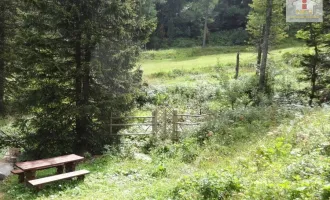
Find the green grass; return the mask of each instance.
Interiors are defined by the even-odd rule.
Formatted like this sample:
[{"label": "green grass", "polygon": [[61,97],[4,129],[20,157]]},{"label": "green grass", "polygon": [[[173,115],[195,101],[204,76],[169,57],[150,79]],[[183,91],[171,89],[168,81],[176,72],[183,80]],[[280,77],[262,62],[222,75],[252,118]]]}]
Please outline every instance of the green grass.
[{"label": "green grass", "polygon": [[[17,177],[11,176],[4,183],[0,183],[0,199],[3,194],[5,200],[18,199],[40,200],[49,199],[67,200],[72,199],[80,199],[84,200],[95,199],[133,199],[213,199],[207,195],[221,196],[226,199],[328,199],[330,195],[329,175],[330,170],[328,166],[330,153],[329,135],[330,131],[330,117],[328,109],[295,109],[291,110],[274,107],[240,108],[218,117],[215,125],[210,124],[197,133],[193,132],[185,133],[180,142],[173,144],[167,141],[159,141],[149,155],[153,162],[134,159],[131,153],[143,151],[132,146],[128,145],[125,152],[121,154],[108,154],[100,157],[88,159],[77,168],[92,171],[83,182],[77,181],[63,181],[47,185],[44,190],[38,192],[17,183]],[[224,48],[207,48],[181,49],[145,52],[141,61],[145,81],[153,86],[158,85],[169,87],[179,84],[193,87],[207,81],[207,90],[213,85],[219,84],[219,74],[223,73],[230,78],[234,73],[234,67],[237,49],[241,51],[242,75],[251,75],[255,73],[253,67],[249,66],[255,59],[255,54],[246,47],[228,47]],[[289,77],[284,77],[294,82],[289,87],[300,88],[299,84],[295,82],[295,69],[280,65],[283,53],[301,51],[298,46],[270,51],[270,58],[281,67],[291,69],[290,73],[285,72]],[[213,99],[206,102],[217,111],[222,102]],[[137,115],[150,115],[150,111],[143,109],[132,111]],[[47,170],[39,172],[38,177],[54,174],[55,170]],[[276,87],[282,87],[283,80],[279,76],[276,80]],[[198,141],[206,135],[213,131],[211,135],[206,137],[201,146]]]},{"label": "green grass", "polygon": [[[218,65],[219,64],[222,66],[230,66],[234,67],[236,62],[236,53],[224,53],[222,52],[211,55],[196,56],[181,58],[179,60],[174,57],[171,57],[168,59],[142,60],[140,64],[144,73],[144,75],[148,75],[159,72],[168,72],[175,69],[184,70],[201,70],[201,68],[205,68]],[[240,61],[243,65],[255,63],[256,57],[256,53],[249,51],[241,52],[240,57]],[[276,60],[280,59],[282,54],[286,52],[293,52],[298,50],[297,46],[296,47],[289,48],[278,50],[274,50],[270,52],[270,58]],[[170,52],[176,50],[166,50],[165,52]],[[184,51],[188,49],[181,49],[178,51]],[[151,54],[154,52],[146,52]],[[229,50],[232,47],[228,47]]]},{"label": "green grass", "polygon": [[[197,147],[198,155],[192,162],[184,162],[180,156],[165,156],[168,154],[153,154],[151,163],[133,159],[113,156],[104,156],[100,158],[90,159],[78,167],[82,169],[89,169],[92,173],[86,177],[84,182],[74,181],[63,181],[47,185],[44,190],[37,192],[18,183],[16,177],[12,176],[1,185],[0,191],[6,194],[5,199],[59,199],[63,200],[76,199],[88,200],[93,199],[166,199],[173,197],[173,191],[181,187],[183,193],[180,195],[184,199],[200,199],[190,196],[191,192],[196,192],[193,187],[188,189],[183,186],[190,181],[196,182],[196,177],[208,177],[215,173],[228,173],[237,178],[240,184],[240,190],[232,193],[230,199],[269,199],[272,195],[274,199],[289,199],[290,195],[295,195],[301,199],[316,199],[318,194],[323,192],[323,187],[327,182],[327,178],[323,176],[327,169],[329,158],[315,149],[318,143],[325,141],[330,130],[329,119],[329,110],[306,110],[304,115],[293,119],[283,120],[279,123],[274,124],[267,129],[261,129],[256,136],[228,146],[217,144],[216,140],[209,140],[205,147]],[[54,173],[54,169],[40,173],[39,176]],[[303,166],[308,158],[313,162],[312,166]],[[178,148],[180,153],[184,145],[180,144],[169,148]],[[294,167],[288,173],[288,165]],[[302,190],[296,191],[297,187]],[[189,193],[184,193],[185,189]],[[301,171],[305,172],[299,175]]]},{"label": "green grass", "polygon": [[[197,79],[201,80],[200,74],[209,76],[201,79],[208,80],[212,82],[217,81],[210,76],[216,74],[214,68],[219,67],[226,69],[226,73],[233,77],[235,72],[236,58],[236,52],[239,47],[227,47],[225,51],[222,47],[219,51],[215,51],[213,47],[209,51],[210,55],[201,55],[197,53],[190,56],[185,55],[185,51],[195,51],[190,49],[182,49],[155,51],[149,51],[144,53],[144,57],[151,57],[145,55],[155,55],[155,59],[141,60],[139,64],[144,74],[143,76],[145,81],[151,84],[158,85],[167,85],[176,84],[184,82],[189,82],[194,83]],[[255,73],[254,66],[256,58],[256,53],[251,48],[245,47],[240,47],[241,52],[240,57],[241,73],[245,73],[251,74]],[[284,53],[290,53],[300,51],[301,47],[292,47],[288,48],[274,50],[269,53],[269,58],[275,61],[275,62],[281,60]],[[174,77],[167,77],[176,70],[183,72],[182,75]],[[202,48],[195,48],[199,51],[203,50]],[[204,50],[208,52],[208,47]],[[175,58],[176,54],[180,58]]]}]

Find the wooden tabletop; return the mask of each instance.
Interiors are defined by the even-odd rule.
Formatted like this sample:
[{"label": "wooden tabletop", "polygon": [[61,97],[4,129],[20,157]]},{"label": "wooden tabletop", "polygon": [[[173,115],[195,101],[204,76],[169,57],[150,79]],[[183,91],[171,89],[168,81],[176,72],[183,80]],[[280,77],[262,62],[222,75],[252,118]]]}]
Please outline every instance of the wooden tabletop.
[{"label": "wooden tabletop", "polygon": [[66,155],[57,157],[39,160],[23,162],[19,162],[15,164],[16,166],[24,171],[29,170],[33,170],[42,169],[50,167],[57,166],[67,163],[80,161],[84,159],[85,158],[74,154],[69,154],[71,155]]}]

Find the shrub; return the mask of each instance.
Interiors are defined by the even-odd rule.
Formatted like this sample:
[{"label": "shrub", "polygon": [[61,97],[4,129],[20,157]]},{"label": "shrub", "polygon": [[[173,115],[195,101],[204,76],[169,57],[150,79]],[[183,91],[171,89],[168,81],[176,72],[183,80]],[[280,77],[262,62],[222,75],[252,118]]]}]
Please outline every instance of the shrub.
[{"label": "shrub", "polygon": [[246,44],[246,42],[248,39],[248,34],[244,29],[240,28],[238,29],[222,31],[210,34],[209,43],[209,45],[214,46],[225,46],[242,45]]},{"label": "shrub", "polygon": [[240,108],[235,110],[225,110],[220,113],[216,113],[209,119],[207,123],[203,124],[200,128],[192,133],[193,137],[197,138],[198,144],[204,144],[204,142],[210,138],[206,135],[210,132],[214,133],[212,137],[217,139],[217,143],[218,142],[224,145],[228,145],[233,143],[239,140],[244,140],[256,135],[264,134],[269,127],[276,124],[280,120],[282,120],[291,116],[291,112],[283,109],[279,109],[274,106],[262,107],[257,107]]},{"label": "shrub", "polygon": [[180,48],[187,48],[192,47],[199,46],[201,45],[201,41],[191,38],[177,38],[171,43],[171,47]]},{"label": "shrub", "polygon": [[244,105],[242,106],[246,107],[250,104],[257,101],[257,81],[256,77],[240,77],[239,79],[223,81],[221,84],[222,89],[221,89],[217,91],[217,95],[218,99],[225,99],[231,107],[233,109],[239,105]]},{"label": "shrub", "polygon": [[238,178],[227,172],[222,172],[218,173],[214,172],[210,172],[205,175],[197,174],[191,177],[186,177],[180,180],[177,184],[175,188],[173,189],[172,194],[173,199],[220,199],[229,198],[233,194],[241,190],[241,184]]},{"label": "shrub", "polygon": [[152,152],[155,158],[161,161],[164,159],[171,158],[177,158],[186,163],[190,163],[194,161],[198,155],[200,149],[196,139],[194,138],[185,138],[187,139],[183,139],[180,143],[172,144],[163,144],[159,144]]},{"label": "shrub", "polygon": [[328,184],[324,186],[323,189],[322,194],[322,198],[323,200],[327,200],[330,199],[330,184]]},{"label": "shrub", "polygon": [[282,60],[283,60],[285,64],[289,65],[291,67],[300,67],[301,65],[302,55],[298,53],[293,53],[287,52],[282,55]]},{"label": "shrub", "polygon": [[303,159],[297,162],[295,162],[291,164],[287,167],[285,175],[290,180],[294,180],[307,179],[311,176],[316,175],[321,175],[324,171],[324,170],[322,166],[318,166],[317,161],[312,157],[314,156],[305,156]]}]

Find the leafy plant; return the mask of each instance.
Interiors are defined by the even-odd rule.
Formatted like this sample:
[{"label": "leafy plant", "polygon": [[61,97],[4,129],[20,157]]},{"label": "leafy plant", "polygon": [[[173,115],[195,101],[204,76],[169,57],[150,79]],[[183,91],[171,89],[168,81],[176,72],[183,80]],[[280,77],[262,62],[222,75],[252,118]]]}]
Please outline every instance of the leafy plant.
[{"label": "leafy plant", "polygon": [[229,198],[234,193],[240,191],[242,187],[238,178],[226,172],[222,172],[218,173],[214,172],[210,172],[205,175],[197,174],[191,177],[186,177],[180,180],[175,187],[172,192],[173,199],[222,199]]}]

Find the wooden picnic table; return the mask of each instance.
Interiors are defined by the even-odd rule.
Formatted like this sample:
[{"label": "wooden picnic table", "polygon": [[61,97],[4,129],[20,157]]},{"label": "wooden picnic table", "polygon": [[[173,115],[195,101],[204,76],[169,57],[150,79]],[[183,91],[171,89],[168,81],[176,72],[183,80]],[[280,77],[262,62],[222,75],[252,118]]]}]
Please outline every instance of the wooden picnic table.
[{"label": "wooden picnic table", "polygon": [[65,172],[70,172],[75,171],[75,167],[77,162],[81,161],[85,158],[74,154],[69,154],[71,155],[67,155],[51,158],[46,159],[31,161],[23,162],[19,162],[15,164],[16,167],[24,172],[25,182],[32,180],[36,178],[35,175],[37,170],[40,170],[55,167],[57,168],[57,174],[59,174],[63,173],[65,168]]}]

